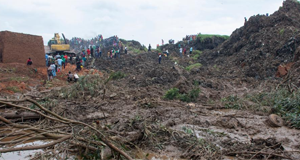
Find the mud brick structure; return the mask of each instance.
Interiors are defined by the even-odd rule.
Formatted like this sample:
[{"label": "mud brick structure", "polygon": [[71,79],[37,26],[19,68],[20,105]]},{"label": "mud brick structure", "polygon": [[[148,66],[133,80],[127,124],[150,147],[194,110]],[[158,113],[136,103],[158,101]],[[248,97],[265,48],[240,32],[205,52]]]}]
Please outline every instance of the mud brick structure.
[{"label": "mud brick structure", "polygon": [[38,67],[45,66],[45,54],[43,42],[43,38],[40,36],[31,35],[27,34],[13,32],[7,31],[3,31],[1,32],[0,33],[0,62],[3,63],[26,63],[28,58],[30,57],[33,61],[33,65]]}]

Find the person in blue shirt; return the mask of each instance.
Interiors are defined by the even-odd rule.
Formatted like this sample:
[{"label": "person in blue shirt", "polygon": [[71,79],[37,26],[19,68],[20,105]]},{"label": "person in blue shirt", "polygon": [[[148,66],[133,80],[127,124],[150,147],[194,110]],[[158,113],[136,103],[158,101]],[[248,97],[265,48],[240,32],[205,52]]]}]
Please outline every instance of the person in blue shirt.
[{"label": "person in blue shirt", "polygon": [[192,54],[193,48],[191,46],[190,50],[190,54]]},{"label": "person in blue shirt", "polygon": [[64,61],[60,58],[58,58],[57,63],[58,61],[58,67],[60,71],[62,68],[62,63]]},{"label": "person in blue shirt", "polygon": [[45,54],[46,66],[48,66],[48,56],[49,55]]}]

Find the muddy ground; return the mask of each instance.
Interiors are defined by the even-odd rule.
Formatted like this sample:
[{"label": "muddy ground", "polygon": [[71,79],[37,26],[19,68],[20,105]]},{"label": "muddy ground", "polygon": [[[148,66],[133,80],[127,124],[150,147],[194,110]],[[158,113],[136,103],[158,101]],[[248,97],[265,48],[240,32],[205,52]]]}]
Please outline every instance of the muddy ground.
[{"label": "muddy ground", "polygon": [[[255,16],[250,18],[243,27],[235,31],[230,38],[213,50],[206,50],[196,58],[192,55],[180,57],[176,46],[168,45],[170,53],[169,57],[162,56],[162,63],[158,65],[158,51],[135,54],[121,54],[121,58],[111,59],[101,58],[88,62],[87,70],[81,73],[82,78],[78,83],[72,84],[64,82],[64,74],[57,80],[45,83],[38,80],[44,76],[33,73],[32,69],[21,69],[16,73],[11,65],[0,71],[1,75],[12,75],[18,77],[26,75],[30,78],[13,78],[14,84],[2,77],[1,98],[19,99],[29,97],[35,99],[51,111],[66,118],[83,122],[94,126],[104,134],[108,139],[135,159],[300,159],[300,131],[282,116],[284,122],[276,127],[269,121],[269,115],[274,113],[274,107],[269,103],[262,103],[259,99],[269,102],[262,95],[286,89],[288,94],[297,96],[297,91],[300,85],[298,77],[300,62],[292,58],[297,54],[296,47],[299,43],[299,30],[293,30],[299,27],[297,21],[300,3],[290,0],[286,0],[282,8],[270,16]],[[44,150],[47,154],[61,148],[70,155],[80,155],[89,159],[95,158],[97,151],[104,148],[102,146],[91,152],[84,147],[74,149],[70,139],[54,147],[49,147]],[[64,128],[60,130],[77,135],[95,138],[92,132],[81,126],[71,126],[68,129]],[[39,125],[43,128],[54,127],[58,124],[49,120],[30,121],[25,122],[34,125]],[[286,70],[284,75],[276,76],[277,69],[280,64],[294,62],[290,70]],[[177,88],[179,96],[172,100],[165,98],[166,93],[173,88]],[[110,150],[101,150],[105,155],[103,159],[118,159],[118,154],[112,154]],[[14,95],[16,87],[7,88],[6,84],[12,86],[17,85],[17,89],[22,91]],[[10,107],[2,107],[2,112],[13,111]],[[20,83],[25,83],[25,89],[21,89]],[[21,124],[25,121],[13,120]],[[191,95],[190,99],[182,99]],[[0,149],[7,147],[2,145]]]},{"label": "muddy ground", "polygon": [[[300,131],[286,126],[280,127],[270,127],[266,121],[270,112],[259,110],[238,110],[226,109],[221,99],[233,95],[242,96],[263,91],[270,91],[276,87],[277,81],[261,81],[251,78],[244,79],[228,77],[220,79],[219,77],[202,70],[196,71],[188,71],[181,65],[194,60],[189,57],[179,58],[172,52],[170,57],[163,57],[162,64],[158,64],[157,52],[151,52],[138,55],[122,55],[120,59],[105,60],[101,59],[95,60],[95,68],[102,70],[103,76],[91,78],[103,84],[111,74],[118,71],[125,74],[125,78],[113,79],[102,85],[93,93],[91,89],[74,95],[68,92],[74,85],[68,85],[64,87],[55,87],[51,91],[34,93],[38,95],[40,102],[46,101],[55,102],[48,107],[53,111],[68,118],[85,122],[89,124],[95,124],[102,131],[115,143],[127,151],[133,158],[140,159],[202,159],[248,159],[284,159],[283,156],[299,160],[300,156],[298,151],[299,145]],[[182,93],[186,93],[193,88],[200,88],[201,91],[196,101],[192,103],[182,102],[178,100],[168,100],[163,98],[166,91],[174,87],[178,87]],[[258,106],[267,110],[270,110],[269,106]],[[178,62],[179,66],[174,64],[174,59]],[[199,85],[194,85],[195,81]]]}]

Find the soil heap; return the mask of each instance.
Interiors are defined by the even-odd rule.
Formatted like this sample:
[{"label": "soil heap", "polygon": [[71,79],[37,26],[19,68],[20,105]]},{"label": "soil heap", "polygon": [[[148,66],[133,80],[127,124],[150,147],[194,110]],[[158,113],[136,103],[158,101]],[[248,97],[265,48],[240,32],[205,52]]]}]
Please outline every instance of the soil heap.
[{"label": "soil heap", "polygon": [[205,52],[199,59],[200,63],[204,64],[205,66],[210,67],[213,65],[217,65],[224,75],[235,77],[239,76],[246,77],[252,77],[258,79],[263,79],[274,78],[278,66],[283,63],[293,62],[295,51],[300,42],[300,3],[293,0],[287,0],[283,2],[283,6],[277,11],[270,16],[260,15],[252,16],[249,20],[245,22],[244,26],[234,31],[228,40],[215,49],[214,50]]}]

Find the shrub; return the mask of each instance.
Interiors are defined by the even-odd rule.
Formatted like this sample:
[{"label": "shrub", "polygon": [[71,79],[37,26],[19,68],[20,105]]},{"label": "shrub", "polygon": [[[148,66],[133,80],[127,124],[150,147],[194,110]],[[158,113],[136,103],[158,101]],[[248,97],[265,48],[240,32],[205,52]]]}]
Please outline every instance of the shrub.
[{"label": "shrub", "polygon": [[[289,124],[292,127],[296,127],[294,128],[300,129],[300,90],[293,92],[295,93],[291,93],[286,89],[282,89],[272,92],[265,92],[256,94],[248,95],[245,100],[249,100],[256,103],[258,107],[257,110],[262,110],[262,106],[269,106],[272,108],[272,112],[279,115],[285,119]],[[237,109],[249,109],[249,106],[244,105],[244,99],[241,99],[236,96],[228,96],[230,97],[223,98],[222,101],[224,104],[226,108]]]},{"label": "shrub", "polygon": [[173,100],[174,99],[179,99],[180,101],[187,102],[195,102],[199,96],[200,90],[199,88],[193,89],[186,94],[181,94],[179,93],[179,89],[177,88],[173,88],[169,90],[168,90],[164,96],[165,99]]},{"label": "shrub", "polygon": [[98,75],[88,75],[84,76],[81,76],[75,84],[69,87],[66,87],[62,89],[60,93],[59,93],[62,98],[75,98],[84,97],[88,95],[93,96],[97,96],[99,95],[101,90],[104,89],[104,83],[100,76]]},{"label": "shrub", "polygon": [[114,72],[110,74],[111,79],[115,80],[124,78],[125,76],[126,78],[126,74],[123,73],[119,71],[118,72]]},{"label": "shrub", "polygon": [[174,100],[172,99],[177,99],[178,98],[180,94],[179,93],[179,89],[177,88],[173,88],[169,90],[168,90],[164,96],[165,99]]},{"label": "shrub", "polygon": [[185,70],[189,71],[193,69],[194,68],[199,68],[203,65],[200,63],[196,63],[191,65],[185,68],[187,69]]},{"label": "shrub", "polygon": [[198,87],[197,89],[195,89],[191,90],[188,94],[183,94],[179,95],[179,99],[184,102],[195,102],[199,96],[200,90]]}]

